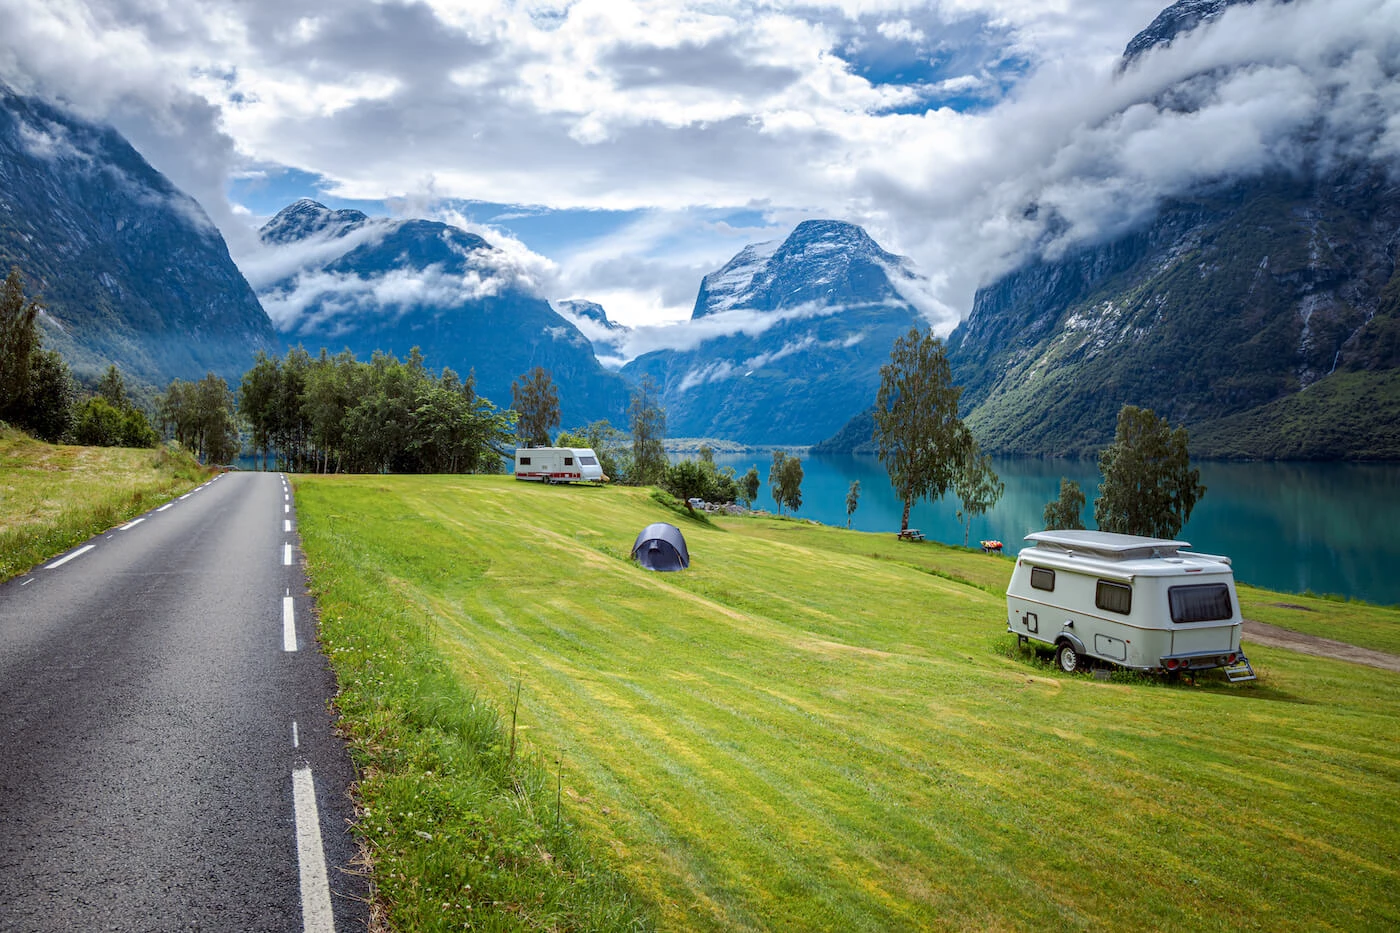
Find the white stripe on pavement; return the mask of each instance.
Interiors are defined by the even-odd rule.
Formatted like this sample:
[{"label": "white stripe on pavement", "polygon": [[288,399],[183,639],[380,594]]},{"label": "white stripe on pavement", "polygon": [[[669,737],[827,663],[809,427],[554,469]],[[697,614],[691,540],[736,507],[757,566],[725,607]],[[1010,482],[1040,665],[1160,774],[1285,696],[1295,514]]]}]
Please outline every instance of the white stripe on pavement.
[{"label": "white stripe on pavement", "polygon": [[160,508],[156,509],[156,512],[162,512],[172,507],[174,503],[172,502],[160,507]]},{"label": "white stripe on pavement", "polygon": [[284,533],[290,533],[292,529],[291,528],[291,523],[289,519],[284,519]]},{"label": "white stripe on pavement", "polygon": [[145,521],[145,518],[138,518],[123,526],[119,530],[123,531],[128,530]]},{"label": "white stripe on pavement", "polygon": [[294,610],[294,600],[290,597],[285,597],[283,603],[283,628],[284,652],[297,652],[297,641],[295,629]]},{"label": "white stripe on pavement", "polygon": [[300,767],[293,771],[293,784],[303,923],[304,933],[334,933],[334,923],[312,773],[310,767]]},{"label": "white stripe on pavement", "polygon": [[292,547],[290,543],[284,544],[284,566],[291,566],[292,562]]},{"label": "white stripe on pavement", "polygon": [[46,569],[56,569],[71,560],[95,548],[96,545],[89,544],[47,565]]}]

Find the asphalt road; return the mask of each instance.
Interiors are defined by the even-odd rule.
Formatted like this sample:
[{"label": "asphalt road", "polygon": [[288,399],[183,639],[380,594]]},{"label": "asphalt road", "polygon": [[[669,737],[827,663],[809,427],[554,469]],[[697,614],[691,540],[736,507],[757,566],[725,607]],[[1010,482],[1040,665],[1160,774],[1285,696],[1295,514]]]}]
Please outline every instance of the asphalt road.
[{"label": "asphalt road", "polygon": [[230,473],[169,504],[0,586],[0,931],[273,931],[365,929],[367,885],[351,868],[356,848],[350,835],[352,766],[327,710],[335,683],[317,645],[297,547],[294,506],[280,474]]}]

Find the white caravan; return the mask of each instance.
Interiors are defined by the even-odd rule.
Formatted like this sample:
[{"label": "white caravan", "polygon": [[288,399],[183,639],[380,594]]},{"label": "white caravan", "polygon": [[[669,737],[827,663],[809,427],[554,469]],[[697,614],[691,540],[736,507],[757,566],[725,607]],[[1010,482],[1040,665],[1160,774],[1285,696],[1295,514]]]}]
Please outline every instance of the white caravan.
[{"label": "white caravan", "polygon": [[1138,670],[1190,671],[1224,667],[1230,680],[1254,680],[1254,673],[1240,647],[1242,621],[1229,558],[1181,551],[1186,542],[1082,530],[1038,532],[1025,537],[1035,544],[1019,553],[1007,592],[1008,630],[1025,643],[1032,640],[1055,646],[1057,663],[1066,673],[1085,668],[1095,659]]},{"label": "white caravan", "polygon": [[538,447],[517,449],[515,456],[515,478],[521,480],[541,481],[547,483],[594,482],[605,482],[609,479],[603,472],[594,450],[590,448],[566,448]]}]

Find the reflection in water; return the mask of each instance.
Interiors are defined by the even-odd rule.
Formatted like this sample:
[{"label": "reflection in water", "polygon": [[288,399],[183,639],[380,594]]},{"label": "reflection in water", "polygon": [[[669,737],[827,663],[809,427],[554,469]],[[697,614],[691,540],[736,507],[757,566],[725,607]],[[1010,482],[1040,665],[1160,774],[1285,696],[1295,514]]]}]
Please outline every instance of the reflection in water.
[{"label": "reflection in water", "polygon": [[[1180,536],[1200,551],[1230,555],[1241,581],[1284,591],[1337,593],[1383,603],[1400,603],[1400,484],[1400,465],[1341,463],[1247,463],[1199,462],[1206,493]],[[973,521],[970,543],[993,537],[1004,542],[1007,554],[1018,552],[1025,534],[1041,529],[1044,505],[1058,496],[1061,475],[1078,482],[1086,494],[1085,525],[1093,528],[1093,502],[1100,479],[1095,462],[1084,460],[998,459],[994,464],[1007,489],[992,512]],[[851,480],[861,480],[861,495],[852,527],[867,531],[896,532],[901,511],[882,465],[875,457],[804,456],[803,506],[797,515],[833,525],[846,525],[845,500]],[[951,495],[941,502],[916,504],[909,522],[930,538],[962,545],[964,533],[955,518],[958,502]],[[716,457],[718,464],[733,466],[739,475],[755,465],[764,481],[758,506],[775,510],[766,484],[769,456],[754,453]]]}]

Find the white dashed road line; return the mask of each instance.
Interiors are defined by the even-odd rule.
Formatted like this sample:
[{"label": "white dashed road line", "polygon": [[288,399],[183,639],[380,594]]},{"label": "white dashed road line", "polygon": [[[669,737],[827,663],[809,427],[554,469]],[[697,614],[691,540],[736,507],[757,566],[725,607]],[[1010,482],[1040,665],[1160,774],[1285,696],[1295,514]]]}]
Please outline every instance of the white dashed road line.
[{"label": "white dashed road line", "polygon": [[158,512],[162,512],[172,507],[174,503],[172,502],[160,507],[154,511]]},{"label": "white dashed road line", "polygon": [[72,552],[65,556],[47,565],[45,569],[56,569],[71,560],[94,549],[96,545],[89,544]]},{"label": "white dashed road line", "polygon": [[299,738],[298,723],[294,720],[292,723],[292,745],[293,749],[299,749]]},{"label": "white dashed road line", "polygon": [[285,597],[283,601],[283,628],[284,652],[297,652],[297,641],[295,629],[294,610],[294,601],[292,597]]},{"label": "white dashed road line", "polygon": [[132,529],[137,525],[145,521],[145,518],[138,518],[123,526],[118,530],[124,531]]},{"label": "white dashed road line", "polygon": [[289,519],[284,520],[284,533],[291,533],[291,523]]},{"label": "white dashed road line", "polygon": [[303,922],[304,933],[334,933],[334,923],[312,773],[310,767],[299,767],[292,772]]},{"label": "white dashed road line", "polygon": [[284,544],[283,566],[291,566],[292,562],[292,547],[290,543]]}]

